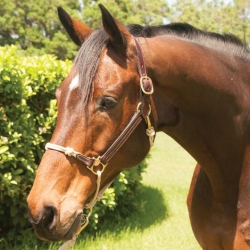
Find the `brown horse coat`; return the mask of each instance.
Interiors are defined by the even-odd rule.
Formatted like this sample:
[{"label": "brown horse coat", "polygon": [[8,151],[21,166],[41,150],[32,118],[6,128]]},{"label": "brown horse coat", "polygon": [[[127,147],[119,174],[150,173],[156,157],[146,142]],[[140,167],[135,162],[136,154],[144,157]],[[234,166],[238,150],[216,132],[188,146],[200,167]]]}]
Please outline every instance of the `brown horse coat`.
[{"label": "brown horse coat", "polygon": [[[147,72],[153,82],[155,90],[151,101],[152,109],[151,119],[157,131],[163,131],[172,137],[190,153],[198,162],[192,181],[187,201],[192,227],[196,238],[203,249],[216,250],[222,249],[231,250],[250,250],[250,159],[249,143],[250,113],[250,70],[249,53],[241,42],[233,36],[223,36],[213,33],[202,32],[188,25],[180,24],[158,27],[143,28],[139,25],[126,28],[110,15],[105,8],[101,5],[103,26],[103,30],[93,31],[85,25],[73,19],[63,10],[59,8],[59,16],[64,26],[75,43],[80,44],[81,48],[69,75],[57,90],[58,110],[58,120],[51,142],[65,147],[69,146],[87,156],[97,156],[103,153],[127,125],[138,105],[139,79],[136,51],[132,34],[139,37]],[[49,150],[44,153],[34,184],[28,198],[28,202],[31,220],[38,236],[43,239],[54,240],[68,240],[74,236],[79,227],[82,209],[96,190],[96,177],[80,162],[59,152]],[[145,126],[142,122],[112,159],[103,173],[101,188],[111,182],[120,171],[135,165],[145,157],[149,149],[149,145],[145,130]]]}]

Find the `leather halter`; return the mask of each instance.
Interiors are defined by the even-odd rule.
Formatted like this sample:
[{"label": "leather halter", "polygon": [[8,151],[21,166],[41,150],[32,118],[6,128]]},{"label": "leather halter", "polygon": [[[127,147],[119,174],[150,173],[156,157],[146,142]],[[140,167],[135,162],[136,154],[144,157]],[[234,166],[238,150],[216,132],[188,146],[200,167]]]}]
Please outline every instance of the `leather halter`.
[{"label": "leather halter", "polygon": [[135,44],[137,52],[138,60],[138,69],[140,77],[140,101],[138,104],[136,111],[123,131],[105,152],[100,156],[96,158],[94,157],[89,157],[82,154],[69,147],[63,147],[57,144],[47,143],[45,147],[46,151],[49,149],[59,151],[65,153],[65,155],[74,157],[84,164],[93,174],[97,175],[97,188],[95,194],[90,203],[85,206],[85,208],[90,209],[90,214],[84,215],[85,224],[81,227],[80,232],[85,228],[87,223],[93,207],[98,199],[100,186],[102,172],[104,171],[109,161],[122,146],[141,122],[144,118],[148,128],[146,129],[146,133],[149,137],[149,142],[152,147],[155,135],[155,131],[150,121],[149,117],[151,110],[150,101],[150,97],[154,92],[153,85],[151,79],[147,75],[146,69],[142,52],[141,47],[136,37],[134,37]]},{"label": "leather halter", "polygon": [[[135,43],[137,52],[138,60],[138,66],[140,77],[140,101],[138,105],[137,109],[135,113],[132,117],[128,124],[123,131],[113,143],[106,151],[104,154],[96,158],[94,157],[89,157],[77,152],[70,148],[66,148],[55,144],[49,143],[46,144],[45,148],[59,151],[63,152],[69,156],[73,156],[84,164],[95,174],[96,174],[94,167],[101,166],[101,170],[98,171],[103,171],[106,166],[110,160],[126,141],[133,132],[144,118],[148,126],[148,128],[146,132],[149,137],[151,136],[154,137],[154,131],[149,119],[150,111],[151,113],[150,99],[150,95],[152,95],[154,91],[153,86],[151,79],[147,75],[143,56],[141,48],[138,39],[134,38]],[[154,145],[151,137],[150,146]]]}]

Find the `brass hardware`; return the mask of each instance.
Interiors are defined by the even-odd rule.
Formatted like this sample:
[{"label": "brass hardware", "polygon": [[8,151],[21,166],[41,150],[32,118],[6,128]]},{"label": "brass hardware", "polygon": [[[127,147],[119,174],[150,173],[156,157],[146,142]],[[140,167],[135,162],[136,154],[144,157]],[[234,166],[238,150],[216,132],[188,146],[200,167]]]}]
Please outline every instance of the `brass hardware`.
[{"label": "brass hardware", "polygon": [[[140,107],[141,109],[142,102],[139,102],[137,106],[137,107],[136,111],[139,112],[140,112]],[[149,109],[147,117],[148,116],[151,114],[151,106],[149,103]]]},{"label": "brass hardware", "polygon": [[154,128],[151,124],[151,122],[149,116],[149,115],[151,111],[151,106],[149,105],[150,110],[148,115],[145,119],[148,126],[147,130],[146,128],[146,133],[149,138],[150,147],[152,147],[154,143],[154,137],[156,133]]},{"label": "brass hardware", "polygon": [[140,112],[140,110],[142,103],[140,101],[137,106],[137,112]]},{"label": "brass hardware", "polygon": [[89,221],[89,217],[91,216],[92,212],[92,208],[89,208],[89,213],[87,214],[82,214],[82,219],[81,217],[82,223],[81,221],[81,226],[77,234],[78,236],[82,230],[88,225]]},{"label": "brass hardware", "polygon": [[[142,90],[144,94],[149,95],[153,94],[154,90],[152,81],[150,77],[146,76],[142,76],[140,79],[140,83],[141,89]],[[150,82],[151,86],[151,91],[146,91],[144,88],[143,84],[143,80],[148,80]]]},{"label": "brass hardware", "polygon": [[99,155],[97,158],[95,157],[92,158],[94,161],[93,165],[91,167],[87,166],[87,167],[93,174],[97,175],[97,171],[94,170],[94,167],[96,167],[100,165],[101,165],[102,169],[101,170],[97,170],[102,173],[106,167],[108,165],[103,163],[102,163]]}]

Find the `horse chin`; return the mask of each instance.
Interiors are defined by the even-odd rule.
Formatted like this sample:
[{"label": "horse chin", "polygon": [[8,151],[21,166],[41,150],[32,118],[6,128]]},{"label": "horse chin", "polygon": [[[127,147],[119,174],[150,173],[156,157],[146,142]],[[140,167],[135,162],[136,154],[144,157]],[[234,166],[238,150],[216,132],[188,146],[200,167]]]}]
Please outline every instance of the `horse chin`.
[{"label": "horse chin", "polygon": [[45,241],[52,241],[56,242],[61,241],[67,241],[73,239],[77,233],[78,233],[81,226],[81,222],[82,214],[83,213],[78,214],[74,221],[70,224],[68,228],[61,230],[56,230],[40,227],[35,224],[33,224],[33,227],[35,231],[38,238]]},{"label": "horse chin", "polygon": [[82,214],[79,214],[76,218],[67,232],[64,236],[63,239],[63,240],[67,241],[65,240],[70,240],[74,238],[78,233],[81,226],[81,222]]}]

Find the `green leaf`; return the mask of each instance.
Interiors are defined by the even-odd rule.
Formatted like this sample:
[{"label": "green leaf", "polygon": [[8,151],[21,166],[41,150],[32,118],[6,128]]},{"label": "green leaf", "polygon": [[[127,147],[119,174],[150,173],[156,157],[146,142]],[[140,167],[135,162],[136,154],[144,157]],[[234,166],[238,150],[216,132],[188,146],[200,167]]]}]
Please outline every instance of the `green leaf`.
[{"label": "green leaf", "polygon": [[8,146],[1,146],[0,149],[0,154],[2,154],[10,149],[9,148]]},{"label": "green leaf", "polygon": [[22,169],[18,169],[14,171],[13,174],[15,176],[20,174],[24,172],[23,171]]}]

